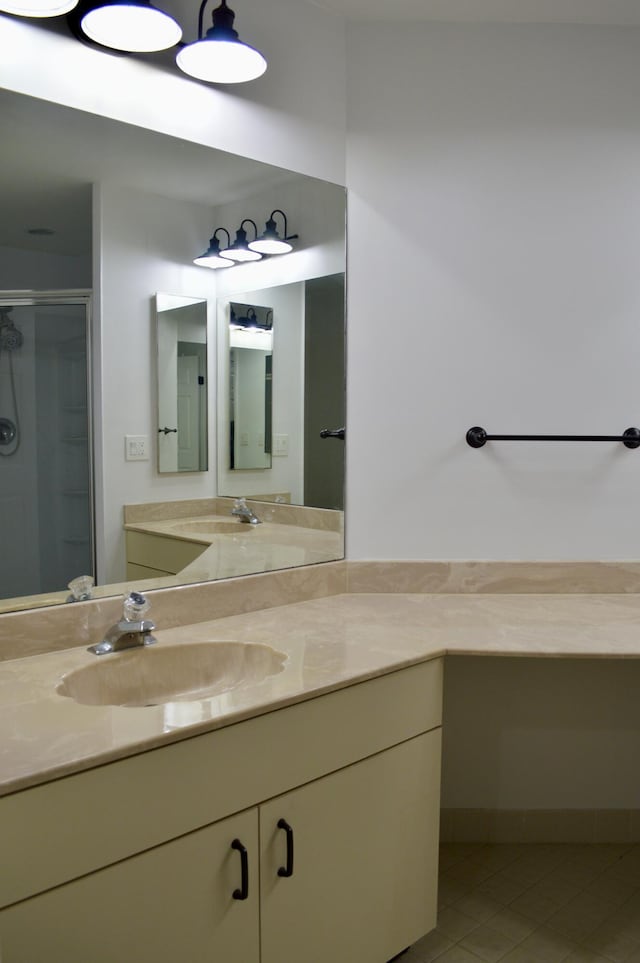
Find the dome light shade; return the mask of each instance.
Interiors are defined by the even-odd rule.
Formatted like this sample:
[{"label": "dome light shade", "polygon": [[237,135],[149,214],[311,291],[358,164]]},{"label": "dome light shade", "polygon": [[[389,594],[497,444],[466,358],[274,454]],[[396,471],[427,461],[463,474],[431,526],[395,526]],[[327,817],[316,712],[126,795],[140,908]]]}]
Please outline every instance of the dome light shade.
[{"label": "dome light shade", "polygon": [[207,0],[203,0],[200,10],[198,40],[183,47],[176,56],[177,66],[185,73],[197,79],[210,82],[226,84],[242,83],[255,79],[263,74],[267,68],[266,60],[258,50],[240,41],[237,32],[232,26],[236,15],[226,4],[226,0],[212,13],[213,25],[202,38],[202,23],[204,10]]},{"label": "dome light shade", "polygon": [[147,0],[106,0],[88,10],[81,19],[81,29],[88,39],[103,46],[118,50],[132,52],[151,52],[166,49],[176,45],[181,40],[182,30],[178,23],[170,16],[154,6]]},{"label": "dome light shade", "polygon": [[246,222],[252,224],[257,234],[257,229],[255,223],[250,218],[245,218],[242,222],[236,233],[236,237],[234,243],[221,252],[221,256],[239,262],[257,261],[261,259],[262,255],[258,252],[251,250],[247,242],[247,234],[243,227]]},{"label": "dome light shade", "polygon": [[235,263],[231,258],[221,257],[219,243],[217,236],[218,231],[223,230],[227,235],[227,244],[230,245],[230,236],[228,232],[225,228],[217,228],[210,240],[208,249],[201,255],[194,259],[193,263],[197,265],[213,269],[228,268],[233,267]]},{"label": "dome light shade", "polygon": [[[297,239],[297,235],[287,236],[287,221],[286,216],[283,211],[276,209],[271,214],[265,226],[265,230],[263,234],[255,240],[249,243],[248,248],[261,254],[274,255],[288,253],[294,249],[289,240]],[[274,218],[276,214],[282,215],[284,223],[284,238],[279,236]]]},{"label": "dome light shade", "polygon": [[70,12],[76,5],[79,0],[0,0],[0,12],[20,16],[37,18],[56,17]]}]

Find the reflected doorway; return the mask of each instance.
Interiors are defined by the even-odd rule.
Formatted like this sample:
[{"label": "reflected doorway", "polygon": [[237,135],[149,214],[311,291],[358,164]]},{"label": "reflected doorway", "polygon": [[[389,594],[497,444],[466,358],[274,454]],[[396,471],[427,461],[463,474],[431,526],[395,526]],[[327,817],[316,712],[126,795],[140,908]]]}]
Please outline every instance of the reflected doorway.
[{"label": "reflected doorway", "polygon": [[345,441],[334,438],[322,438],[320,432],[324,429],[332,430],[345,425],[345,290],[344,273],[305,281],[305,322],[304,497],[304,505],[344,510]]}]

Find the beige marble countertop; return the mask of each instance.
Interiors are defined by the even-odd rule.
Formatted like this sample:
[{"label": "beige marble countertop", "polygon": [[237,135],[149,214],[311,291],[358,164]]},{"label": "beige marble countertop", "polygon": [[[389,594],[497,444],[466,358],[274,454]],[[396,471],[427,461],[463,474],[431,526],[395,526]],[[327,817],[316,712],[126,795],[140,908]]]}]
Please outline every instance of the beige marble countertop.
[{"label": "beige marble countertop", "polygon": [[[56,693],[56,686],[66,673],[97,659],[82,647],[0,663],[0,795],[27,787],[251,717],[412,664],[447,654],[600,658],[640,658],[640,595],[581,595],[349,594],[326,597],[156,632],[159,646],[178,645],[194,641],[240,641],[266,643],[288,656],[285,670],[257,684],[238,688],[207,699],[138,708],[81,705]],[[120,660],[129,652],[101,657]]]},{"label": "beige marble countertop", "polygon": [[[341,532],[265,520],[256,526],[218,515],[208,515],[133,522],[125,525],[125,530],[161,535],[205,545],[203,552],[172,579],[181,583],[215,580],[259,572],[271,571],[336,560],[344,556],[344,540]],[[234,527],[220,533],[207,533],[206,525],[218,523]],[[153,580],[146,580],[142,589],[153,587]],[[167,580],[161,579],[158,584],[164,585]],[[198,523],[202,523],[202,530],[197,530]]]}]

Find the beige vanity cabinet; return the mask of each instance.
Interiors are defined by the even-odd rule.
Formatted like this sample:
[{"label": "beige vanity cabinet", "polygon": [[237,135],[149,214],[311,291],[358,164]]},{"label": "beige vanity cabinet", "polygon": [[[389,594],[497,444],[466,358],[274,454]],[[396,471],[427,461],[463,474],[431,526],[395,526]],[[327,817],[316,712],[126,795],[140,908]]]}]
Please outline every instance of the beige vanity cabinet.
[{"label": "beige vanity cabinet", "polygon": [[442,661],[434,660],[356,684],[229,726],[0,798],[0,907],[0,958],[3,963],[315,963],[384,963],[435,926],[440,773]]},{"label": "beige vanity cabinet", "polygon": [[[0,912],[1,963],[259,963],[259,902],[257,870],[258,834],[257,809],[253,809],[206,827],[20,903]],[[234,899],[234,894],[242,896],[242,852],[231,845],[236,839],[253,857],[253,880],[249,874],[247,899]]]},{"label": "beige vanity cabinet", "polygon": [[440,760],[440,733],[439,729],[415,738],[260,806],[261,963],[383,963],[433,928],[436,921],[436,886],[434,868],[437,864]]},{"label": "beige vanity cabinet", "polygon": [[134,531],[126,531],[127,578],[159,577],[178,573],[194,561],[209,547],[207,543],[190,541],[186,539],[157,534]]}]

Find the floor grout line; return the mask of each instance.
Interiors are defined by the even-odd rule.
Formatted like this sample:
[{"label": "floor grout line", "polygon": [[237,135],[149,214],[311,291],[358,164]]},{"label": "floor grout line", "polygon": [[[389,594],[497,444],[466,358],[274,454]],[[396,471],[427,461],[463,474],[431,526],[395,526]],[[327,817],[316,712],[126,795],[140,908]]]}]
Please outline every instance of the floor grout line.
[{"label": "floor grout line", "polygon": [[[442,896],[436,929],[414,945],[403,959],[408,963],[555,963],[640,963],[640,844],[442,844],[441,853],[440,892]],[[495,920],[500,929],[490,924]]]}]

